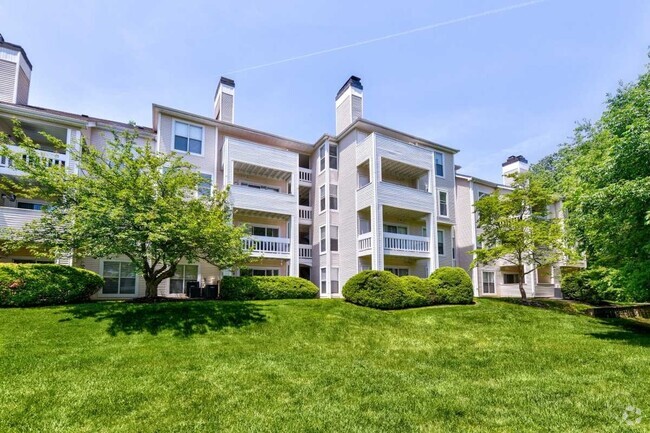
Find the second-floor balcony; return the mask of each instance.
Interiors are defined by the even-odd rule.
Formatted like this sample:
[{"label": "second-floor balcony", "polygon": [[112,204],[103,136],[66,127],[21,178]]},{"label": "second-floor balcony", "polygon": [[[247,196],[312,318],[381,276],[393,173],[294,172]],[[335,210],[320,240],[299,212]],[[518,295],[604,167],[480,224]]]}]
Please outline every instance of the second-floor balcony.
[{"label": "second-floor balcony", "polygon": [[256,257],[275,258],[290,259],[291,242],[289,238],[258,236],[251,235],[243,240],[244,248],[252,250],[252,256]]},{"label": "second-floor balcony", "polygon": [[307,184],[311,184],[312,182],[312,170],[308,168],[299,167],[299,182]]},{"label": "second-floor balcony", "polygon": [[[63,153],[59,153],[43,150],[36,151],[39,156],[47,166],[60,166],[65,167],[69,166],[68,154]],[[22,173],[15,168],[12,160],[3,156],[0,159],[0,174],[9,175],[19,175]],[[21,148],[13,145],[9,145],[8,148],[14,152],[23,153]],[[27,161],[28,156],[24,153],[21,157]]]},{"label": "second-floor balcony", "polygon": [[43,213],[39,210],[25,209],[13,207],[0,206],[0,227],[16,228],[20,228],[25,224],[41,217]]},{"label": "second-floor balcony", "polygon": [[[430,243],[428,237],[393,233],[384,233],[383,238],[384,255],[391,255],[417,257],[422,257],[427,258],[430,254]],[[370,232],[358,235],[358,251],[360,255],[372,254],[372,235]]]}]

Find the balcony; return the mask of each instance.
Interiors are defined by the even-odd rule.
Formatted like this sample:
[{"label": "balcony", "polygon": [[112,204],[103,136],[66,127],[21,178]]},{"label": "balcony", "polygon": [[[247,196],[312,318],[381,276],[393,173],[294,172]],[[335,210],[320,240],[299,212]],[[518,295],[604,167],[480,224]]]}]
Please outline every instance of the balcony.
[{"label": "balcony", "polygon": [[38,210],[24,209],[1,206],[0,209],[0,227],[21,228],[26,223],[42,217],[42,212]]},{"label": "balcony", "polygon": [[312,170],[307,168],[299,167],[299,182],[309,184],[313,183],[312,182]]},{"label": "balcony", "polygon": [[286,238],[259,236],[249,236],[243,240],[244,248],[252,250],[252,256],[258,257],[290,259],[290,239]]},{"label": "balcony", "polygon": [[231,203],[234,208],[247,209],[285,215],[292,214],[295,208],[297,199],[295,195],[275,191],[267,189],[258,189],[242,185],[231,185],[230,193]]},{"label": "balcony", "polygon": [[302,261],[304,259],[311,260],[312,258],[312,252],[313,250],[311,245],[301,245],[303,244],[299,245],[299,257]]},{"label": "balcony", "polygon": [[389,255],[416,256],[425,257],[429,257],[429,241],[428,237],[390,233],[384,233],[384,254]]},{"label": "balcony", "polygon": [[359,253],[367,253],[367,254],[371,253],[372,243],[372,233],[368,232],[369,233],[365,233],[358,236],[358,249]]},{"label": "balcony", "polygon": [[302,224],[310,224],[312,223],[313,215],[313,208],[310,206],[299,206],[298,210],[299,212],[299,223]]},{"label": "balcony", "polygon": [[[41,150],[37,152],[48,166],[58,166],[67,167],[69,163],[67,154],[62,154],[49,151]],[[4,157],[0,157],[0,174],[9,175],[20,175],[20,171],[14,168],[11,160],[3,156]],[[22,148],[12,145],[7,146],[11,151],[18,152],[22,152]],[[27,155],[23,155],[23,159],[27,160]]]}]

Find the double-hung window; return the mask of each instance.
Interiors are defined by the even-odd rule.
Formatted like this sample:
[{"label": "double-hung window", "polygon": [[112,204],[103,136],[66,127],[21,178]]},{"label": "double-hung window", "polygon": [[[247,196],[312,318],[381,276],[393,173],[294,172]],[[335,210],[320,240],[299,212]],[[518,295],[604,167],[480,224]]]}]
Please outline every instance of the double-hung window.
[{"label": "double-hung window", "polygon": [[180,264],[177,266],[175,274],[170,278],[170,288],[169,290],[170,294],[180,294],[185,293],[185,288],[188,282],[197,281],[198,279],[198,265]]},{"label": "double-hung window", "polygon": [[327,247],[326,236],[326,227],[324,226],[320,226],[320,251],[321,253],[326,252]]},{"label": "double-hung window", "polygon": [[336,185],[330,184],[329,189],[329,199],[330,209],[333,210],[337,210],[338,208],[338,186]]},{"label": "double-hung window", "polygon": [[444,177],[444,157],[443,153],[439,152],[434,152],[435,168],[435,172],[436,176],[443,177]]},{"label": "double-hung window", "polygon": [[201,173],[201,181],[198,186],[198,194],[200,197],[204,196],[211,197],[212,189],[212,176],[209,174]]},{"label": "double-hung window", "polygon": [[176,121],[175,124],[174,150],[198,155],[202,155],[203,128],[199,126],[189,124],[184,122]]},{"label": "double-hung window", "polygon": [[338,232],[338,226],[334,225],[330,226],[330,251],[338,251],[338,237],[339,239]]},{"label": "double-hung window", "polygon": [[134,265],[130,262],[118,261],[104,261],[102,274],[105,282],[102,294],[135,294],[136,290],[136,277]]},{"label": "double-hung window", "polygon": [[329,149],[329,168],[337,170],[338,168],[338,146],[337,146],[330,144]]},{"label": "double-hung window", "polygon": [[444,231],[442,230],[438,230],[437,233],[437,238],[438,236],[437,242],[438,254],[441,255],[445,255],[444,240]]},{"label": "double-hung window", "polygon": [[323,266],[320,270],[320,286],[321,294],[326,294],[327,292],[327,269]]},{"label": "double-hung window", "polygon": [[319,148],[319,171],[321,171],[325,170],[326,158],[326,150],[324,145]]},{"label": "double-hung window", "polygon": [[494,294],[495,292],[495,273],[493,272],[487,272],[483,271],[482,274],[483,280],[482,284],[483,288],[483,293],[486,294]]},{"label": "double-hung window", "polygon": [[272,237],[276,238],[279,237],[279,227],[255,226],[250,226],[251,234],[255,236]]},{"label": "double-hung window", "polygon": [[338,294],[339,292],[339,268],[334,267],[330,269],[331,278],[330,279],[331,289],[331,293],[334,294]]},{"label": "double-hung window", "polygon": [[448,193],[447,191],[439,190],[438,192],[439,216],[446,217],[448,217]]},{"label": "double-hung window", "polygon": [[322,185],[319,189],[319,191],[320,212],[321,212],[325,211],[326,207],[325,185]]}]

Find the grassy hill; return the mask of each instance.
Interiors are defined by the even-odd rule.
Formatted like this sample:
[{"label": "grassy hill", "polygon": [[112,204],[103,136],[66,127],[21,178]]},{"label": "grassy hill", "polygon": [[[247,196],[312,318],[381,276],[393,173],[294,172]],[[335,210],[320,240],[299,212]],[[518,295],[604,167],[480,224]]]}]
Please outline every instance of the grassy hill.
[{"label": "grassy hill", "polygon": [[[62,307],[0,310],[0,431],[95,432],[311,431],[354,432],[379,431],[483,432],[526,431],[563,432],[613,432],[650,430],[650,335],[596,319],[481,298],[476,305],[425,308],[398,312],[375,311],[332,300],[269,301],[244,303],[226,302],[187,302],[152,304],[96,303]],[[630,428],[621,422],[624,409],[632,404],[646,413],[640,424]]]}]

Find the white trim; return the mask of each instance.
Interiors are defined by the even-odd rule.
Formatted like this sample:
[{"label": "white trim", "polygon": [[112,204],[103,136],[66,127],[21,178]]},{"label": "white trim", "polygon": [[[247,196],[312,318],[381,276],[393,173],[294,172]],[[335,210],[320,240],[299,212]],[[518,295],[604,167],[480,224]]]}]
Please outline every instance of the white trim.
[{"label": "white trim", "polygon": [[[205,156],[205,126],[203,125],[184,120],[179,120],[175,118],[172,118],[172,134],[170,146],[170,150],[173,152],[185,155],[189,155],[203,157]],[[175,149],[175,132],[177,123],[180,123],[188,125],[188,151],[183,151]],[[201,128],[202,134],[201,149],[201,153],[195,153],[189,151],[189,142],[190,138],[189,127],[190,126]]]},{"label": "white trim", "polygon": [[[447,257],[447,253],[445,245],[445,233],[444,229],[436,228],[436,252],[438,256],[443,257]],[[442,255],[439,251],[438,247],[440,243],[440,240],[442,241],[443,251]],[[442,236],[438,236],[441,234]],[[439,240],[438,237],[440,238]]]},{"label": "white trim", "polygon": [[[318,234],[319,244],[319,252],[322,256],[322,254],[326,254],[329,250],[328,241],[328,234],[327,225],[324,224],[319,226]],[[325,248],[323,251],[323,238],[321,235],[321,230],[325,228],[325,235],[324,242]]]},{"label": "white trim", "polygon": [[[322,295],[327,295],[328,293],[328,286],[327,282],[328,267],[320,267],[319,272],[319,293],[322,297]],[[325,290],[323,293],[323,282],[325,282]],[[323,269],[325,272],[325,278],[323,281]]]},{"label": "white trim", "polygon": [[[317,150],[317,156],[318,174],[319,174],[323,173],[328,166],[329,165],[328,156],[328,149],[326,149],[326,143],[322,144]],[[324,152],[324,163],[322,167],[320,162],[321,160],[321,155],[320,157],[321,148]]]},{"label": "white trim", "polygon": [[[328,210],[328,197],[329,199],[328,191],[329,189],[326,184],[325,184],[318,186],[318,203],[319,215],[322,214]],[[322,209],[321,207],[321,203],[323,198],[324,199],[325,205]],[[321,200],[321,188],[323,191],[324,196]]]}]

